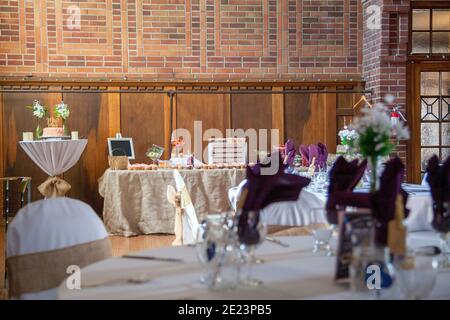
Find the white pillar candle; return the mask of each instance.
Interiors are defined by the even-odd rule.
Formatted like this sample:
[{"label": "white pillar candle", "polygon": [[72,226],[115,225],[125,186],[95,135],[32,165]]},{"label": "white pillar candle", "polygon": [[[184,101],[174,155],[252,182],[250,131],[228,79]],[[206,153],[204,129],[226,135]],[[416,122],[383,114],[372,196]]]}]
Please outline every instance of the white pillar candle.
[{"label": "white pillar candle", "polygon": [[31,132],[23,132],[23,141],[33,141],[33,133]]},{"label": "white pillar candle", "polygon": [[71,139],[74,140],[78,140],[78,131],[72,131],[71,134]]}]

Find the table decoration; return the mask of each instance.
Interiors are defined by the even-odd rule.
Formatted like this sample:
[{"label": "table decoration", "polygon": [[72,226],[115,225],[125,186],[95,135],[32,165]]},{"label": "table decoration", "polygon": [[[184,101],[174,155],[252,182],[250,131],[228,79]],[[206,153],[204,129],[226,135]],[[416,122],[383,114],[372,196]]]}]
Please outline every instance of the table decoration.
[{"label": "table decoration", "polygon": [[21,140],[26,141],[33,141],[33,132],[23,132],[23,139]]},{"label": "table decoration", "polygon": [[433,215],[432,226],[436,231],[440,233],[441,241],[441,248],[444,258],[444,264],[449,267],[450,263],[450,248],[449,244],[450,232],[450,156],[443,164],[439,164],[439,160],[437,156],[433,155],[428,162],[427,169],[427,176],[426,180],[430,187],[433,200]]},{"label": "table decoration", "polygon": [[362,156],[368,160],[371,168],[370,192],[373,193],[377,190],[379,185],[378,177],[380,162],[379,164],[380,157],[389,155],[395,147],[391,141],[391,137],[395,131],[396,140],[409,139],[409,132],[402,122],[393,124],[383,104],[378,104],[371,108],[365,108],[361,111],[363,115],[360,117],[356,117],[351,127],[357,134],[357,138],[350,141],[349,143],[351,147],[356,149]]},{"label": "table decoration", "polygon": [[31,110],[32,110],[33,114],[37,119],[37,125],[35,131],[35,139],[39,139],[42,135],[43,131],[41,126],[40,124],[40,120],[44,118],[48,113],[48,108],[45,106],[41,105],[39,101],[38,100],[34,100],[32,106],[27,106],[25,107]]},{"label": "table decoration", "polygon": [[229,213],[221,215],[209,217],[200,223],[197,234],[196,247],[197,256],[205,271],[200,281],[213,290],[233,289],[239,284],[241,259],[241,254],[239,250],[239,245],[234,228],[234,223]]},{"label": "table decoration", "polygon": [[[356,131],[348,128],[349,127],[345,125],[343,129],[338,132],[338,136],[339,136],[341,143],[342,148],[343,146],[344,152],[342,153],[350,153],[352,148],[351,148],[353,141],[357,139],[358,135]],[[337,149],[341,149],[339,145]]]},{"label": "table decoration", "polygon": [[151,144],[153,145],[147,150],[146,155],[146,156],[150,158],[154,164],[158,164],[159,161],[164,152],[164,148],[156,145],[155,144]]},{"label": "table decoration", "polygon": [[313,163],[315,166],[315,170],[318,170],[318,168],[325,168],[327,163],[328,153],[327,149],[325,145],[319,142],[318,144],[312,144],[308,146],[304,145],[305,144],[300,145],[299,151],[301,155],[302,159],[302,165],[310,168]]},{"label": "table decoration", "polygon": [[127,170],[129,165],[129,161],[127,156],[113,156],[109,155],[108,157],[108,161],[110,169],[115,170]]},{"label": "table decoration", "polygon": [[39,168],[49,175],[46,181],[39,185],[38,190],[47,198],[62,196],[64,196],[70,188],[70,184],[61,178],[59,176],[77,163],[87,144],[87,139],[81,139],[79,140],[60,140],[26,141],[19,142],[20,145],[25,152]]},{"label": "table decoration", "polygon": [[72,131],[71,134],[71,139],[73,140],[77,140],[79,139],[79,135],[78,131]]},{"label": "table decoration", "polygon": [[70,135],[70,131],[69,130],[66,122],[70,114],[70,111],[68,105],[63,102],[65,101],[61,101],[61,103],[57,104],[54,109],[54,115],[58,118],[62,120],[62,126],[65,137]]}]

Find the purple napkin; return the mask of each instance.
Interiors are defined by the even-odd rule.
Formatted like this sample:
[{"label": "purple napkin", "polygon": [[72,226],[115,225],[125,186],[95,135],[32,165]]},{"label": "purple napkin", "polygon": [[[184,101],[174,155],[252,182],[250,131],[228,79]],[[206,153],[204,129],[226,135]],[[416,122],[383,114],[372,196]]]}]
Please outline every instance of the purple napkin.
[{"label": "purple napkin", "polygon": [[309,159],[308,160],[310,166],[314,158],[316,159],[315,164],[316,165],[317,165],[319,156],[319,149],[317,145],[313,144],[311,144],[308,148],[309,155]]},{"label": "purple napkin", "polygon": [[317,145],[318,153],[318,155],[316,163],[320,168],[325,168],[327,163],[328,154],[327,149],[325,145],[319,142]]},{"label": "purple napkin", "polygon": [[299,151],[301,155],[302,159],[302,165],[305,166],[309,166],[309,150],[307,146],[303,144],[301,145],[300,146]]},{"label": "purple napkin", "polygon": [[377,222],[376,227],[375,240],[377,244],[383,245],[387,245],[388,227],[388,222],[395,218],[396,204],[397,195],[401,192],[401,185],[404,179],[405,167],[399,158],[395,157],[386,162],[385,167],[380,179],[380,188],[372,197],[372,207],[373,215]]},{"label": "purple napkin", "polygon": [[[433,200],[433,218],[432,225],[435,230],[439,232],[446,232],[450,231],[450,189],[450,156],[441,166],[437,156],[433,155],[428,162],[427,169],[427,181],[430,186]],[[447,206],[444,204],[447,203]]]},{"label": "purple napkin", "polygon": [[[352,195],[352,191],[356,186],[362,177],[367,165],[367,161],[365,160],[358,164],[358,160],[356,159],[348,163],[344,157],[340,156],[335,162],[329,173],[329,177],[328,198],[326,206],[327,210],[327,218],[330,223],[334,224],[338,224],[337,210],[337,206],[346,206],[352,204],[351,199],[356,199]],[[356,206],[359,207],[368,207],[368,205],[364,206]]]},{"label": "purple napkin", "polygon": [[296,153],[295,145],[293,140],[289,138],[285,145],[285,154],[287,157],[286,163],[288,166],[292,166],[293,165]]},{"label": "purple napkin", "polygon": [[298,199],[300,191],[310,183],[310,179],[296,175],[284,173],[285,167],[281,162],[277,172],[272,175],[261,175],[261,164],[257,164],[252,168],[247,168],[247,182],[246,186],[247,190],[247,196],[243,208],[244,211],[262,209],[271,203],[283,201],[294,201]]}]

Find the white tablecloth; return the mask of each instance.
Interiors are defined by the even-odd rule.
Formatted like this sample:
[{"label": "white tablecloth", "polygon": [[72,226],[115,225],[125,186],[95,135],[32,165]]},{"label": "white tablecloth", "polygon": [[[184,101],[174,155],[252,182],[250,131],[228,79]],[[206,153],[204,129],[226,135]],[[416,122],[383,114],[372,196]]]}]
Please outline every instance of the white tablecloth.
[{"label": "white tablecloth", "polygon": [[37,165],[46,173],[50,176],[60,175],[68,170],[77,163],[87,144],[87,139],[81,139],[79,140],[53,140],[31,141],[20,141],[19,143],[25,152],[32,160]]},{"label": "white tablecloth", "polygon": [[[327,198],[326,192],[315,192],[305,188],[300,193],[298,200],[273,203],[262,210],[261,214],[262,218],[267,224],[272,225],[303,226],[316,223],[327,223],[326,212],[319,209],[325,209]],[[409,194],[408,200],[406,206],[410,211],[409,217],[404,221],[409,231],[432,231],[430,223],[432,216],[432,200],[430,192],[424,192],[424,186],[403,185]],[[237,192],[237,189],[229,192],[230,198],[233,198],[233,192]],[[367,190],[361,189],[355,192],[362,191],[367,192]]]},{"label": "white tablecloth", "polygon": [[[253,270],[254,277],[264,280],[264,286],[255,288],[241,287],[233,291],[211,291],[198,281],[202,274],[202,268],[197,261],[194,247],[176,247],[164,248],[142,251],[138,255],[178,258],[182,258],[185,262],[165,262],[135,259],[113,258],[96,263],[83,269],[81,284],[98,284],[108,281],[127,278],[144,274],[153,277],[149,282],[138,284],[115,283],[117,284],[74,290],[68,290],[64,282],[60,287],[58,293],[59,299],[340,299],[359,298],[350,294],[348,286],[335,284],[333,278],[336,258],[312,253],[313,238],[309,236],[279,238],[289,244],[290,248],[283,248],[271,242],[265,242],[256,252],[257,256],[265,260],[265,263],[254,265]],[[431,298],[440,299],[450,299],[450,271],[442,270],[439,274]],[[417,233],[409,235],[408,243],[412,247],[439,243],[437,235],[432,233]],[[398,287],[394,285],[383,297],[396,299],[401,298]]]}]

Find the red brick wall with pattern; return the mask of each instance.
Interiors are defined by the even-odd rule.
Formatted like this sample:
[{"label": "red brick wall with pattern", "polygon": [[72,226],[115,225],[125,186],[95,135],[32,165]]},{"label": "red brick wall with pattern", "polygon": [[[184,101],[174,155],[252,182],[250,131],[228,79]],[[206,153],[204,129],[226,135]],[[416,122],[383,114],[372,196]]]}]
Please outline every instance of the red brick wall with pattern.
[{"label": "red brick wall with pattern", "polygon": [[[361,79],[362,69],[362,5],[360,0],[305,1],[297,0],[96,0],[75,1],[56,0],[0,0],[0,75],[4,78],[31,75],[44,78],[89,78],[196,79],[293,79]],[[74,27],[72,5],[77,5],[80,11],[80,28]]]},{"label": "red brick wall with pattern", "polygon": [[[373,94],[372,99],[374,103],[383,102],[386,94],[391,94],[395,96],[395,100],[393,104],[400,107],[401,112],[406,116],[406,93],[408,29],[410,0],[365,0],[363,6],[363,13],[364,21],[368,21],[370,13],[366,12],[370,6],[375,5],[379,6],[381,10],[381,28],[377,29],[371,29],[364,23],[363,66],[363,77],[366,82],[366,89],[373,89]],[[406,154],[407,148],[406,141],[400,141],[396,147],[396,153],[406,164],[407,158]]]}]

